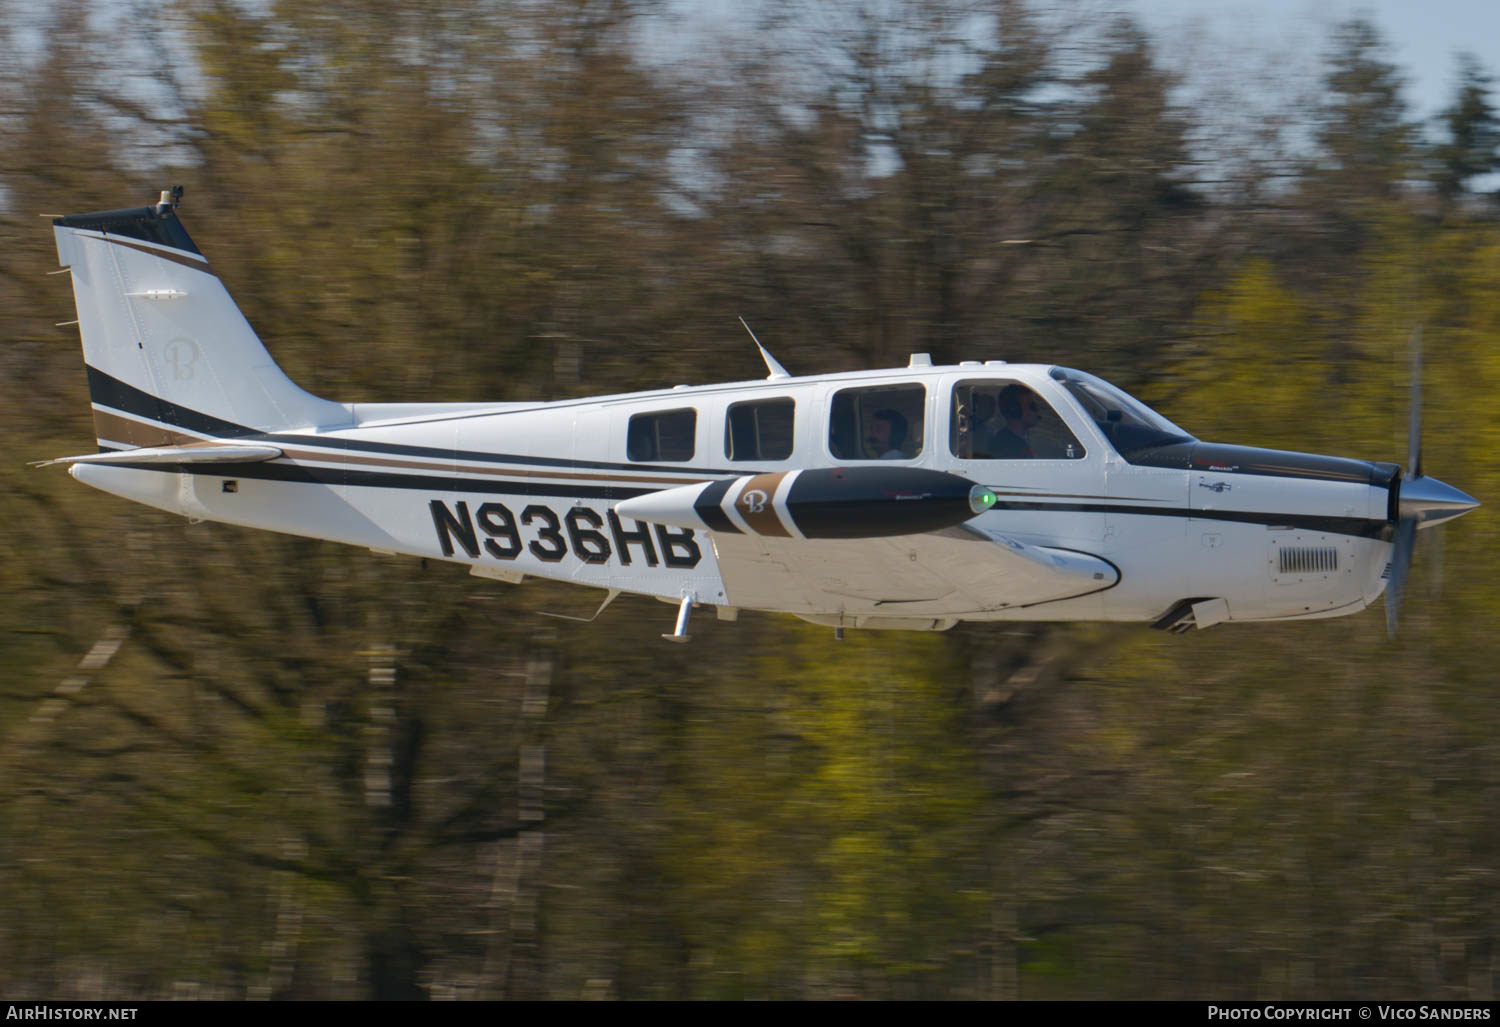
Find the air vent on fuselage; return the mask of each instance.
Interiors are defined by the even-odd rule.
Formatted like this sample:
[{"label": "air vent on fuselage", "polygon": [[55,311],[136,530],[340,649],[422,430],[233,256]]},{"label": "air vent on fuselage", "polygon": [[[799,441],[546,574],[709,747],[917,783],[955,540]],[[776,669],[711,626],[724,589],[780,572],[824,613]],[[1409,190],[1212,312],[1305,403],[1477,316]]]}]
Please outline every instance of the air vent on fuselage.
[{"label": "air vent on fuselage", "polygon": [[1306,587],[1328,582],[1351,573],[1355,565],[1351,542],[1330,534],[1317,532],[1300,532],[1273,528],[1268,532],[1270,545],[1267,564],[1270,580],[1279,586]]},{"label": "air vent on fuselage", "polygon": [[1278,573],[1283,575],[1290,574],[1324,574],[1336,571],[1338,567],[1338,549],[1333,547],[1283,546],[1278,549],[1279,562]]}]

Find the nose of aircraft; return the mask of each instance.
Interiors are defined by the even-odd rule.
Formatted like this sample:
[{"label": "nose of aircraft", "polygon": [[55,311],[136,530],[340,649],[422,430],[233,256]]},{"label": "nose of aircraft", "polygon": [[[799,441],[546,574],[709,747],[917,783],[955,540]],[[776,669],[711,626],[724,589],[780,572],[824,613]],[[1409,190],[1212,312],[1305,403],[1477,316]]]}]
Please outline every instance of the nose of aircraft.
[{"label": "nose of aircraft", "polygon": [[1401,482],[1398,500],[1399,519],[1412,519],[1419,528],[1427,528],[1462,515],[1478,507],[1479,502],[1462,491],[1434,478],[1419,475]]}]

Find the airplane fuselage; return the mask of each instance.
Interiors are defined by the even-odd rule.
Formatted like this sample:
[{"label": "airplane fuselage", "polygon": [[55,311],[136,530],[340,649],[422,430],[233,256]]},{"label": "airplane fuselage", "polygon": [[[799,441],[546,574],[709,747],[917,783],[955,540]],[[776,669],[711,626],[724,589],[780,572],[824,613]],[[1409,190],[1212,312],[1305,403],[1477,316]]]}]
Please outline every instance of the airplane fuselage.
[{"label": "airplane fuselage", "polygon": [[[106,491],[188,517],[324,538],[383,552],[462,563],[476,574],[514,581],[536,576],[720,607],[767,609],[837,626],[945,628],[960,620],[1158,620],[1183,602],[1198,604],[1197,623],[1335,616],[1359,611],[1381,594],[1390,550],[1392,465],[1206,444],[1187,438],[1126,457],[1051,367],[988,362],[734,383],[537,404],[350,405],[347,423],[302,431],[230,432],[237,442],[265,442],[282,450],[281,458],[260,463],[72,467],[75,478]],[[972,536],[1101,562],[1072,586],[1016,598],[991,595],[931,566],[918,534],[806,543],[772,491],[793,472],[817,468],[923,469],[956,475],[992,490],[996,502],[963,525]],[[616,512],[619,503],[682,486],[752,477],[772,490],[745,488],[732,559],[720,550],[727,536],[680,524],[653,523]],[[970,443],[982,433],[960,408],[968,398],[997,394],[1019,384],[1052,409],[1052,449],[998,459]],[[94,403],[106,449],[160,441],[155,409],[125,388],[115,407]],[[905,449],[877,455],[869,440],[840,439],[840,418],[857,431],[860,404],[906,405]],[[175,443],[226,437],[225,425],[178,414]],[[983,582],[987,548],[955,546],[950,558]]]}]

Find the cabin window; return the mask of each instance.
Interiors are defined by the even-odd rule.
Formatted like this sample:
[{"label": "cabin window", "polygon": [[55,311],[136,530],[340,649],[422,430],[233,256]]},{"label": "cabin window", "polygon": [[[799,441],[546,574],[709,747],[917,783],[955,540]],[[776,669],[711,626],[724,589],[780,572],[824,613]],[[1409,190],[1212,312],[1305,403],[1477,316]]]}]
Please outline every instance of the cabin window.
[{"label": "cabin window", "polygon": [[1012,381],[963,381],[953,388],[950,427],[950,447],[953,454],[964,459],[1014,460],[1019,459],[1082,459],[1085,449],[1049,404],[1028,386]]},{"label": "cabin window", "polygon": [[725,440],[725,456],[732,461],[778,461],[787,459],[792,455],[794,437],[795,403],[790,397],[770,400],[736,403],[729,407],[726,421]]},{"label": "cabin window", "polygon": [[831,406],[828,445],[833,457],[845,460],[910,460],[922,454],[924,440],[925,387],[920,384],[895,385],[845,389],[835,393]]},{"label": "cabin window", "polygon": [[682,462],[694,459],[696,412],[693,408],[633,415],[629,421],[627,436],[627,459],[638,462]]}]

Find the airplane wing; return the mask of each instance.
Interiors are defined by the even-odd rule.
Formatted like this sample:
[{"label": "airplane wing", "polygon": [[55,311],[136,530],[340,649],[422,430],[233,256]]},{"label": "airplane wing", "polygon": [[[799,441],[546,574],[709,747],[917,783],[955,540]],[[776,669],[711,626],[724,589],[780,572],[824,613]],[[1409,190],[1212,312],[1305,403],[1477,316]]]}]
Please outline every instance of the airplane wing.
[{"label": "airplane wing", "polygon": [[94,453],[33,462],[32,466],[39,467],[77,463],[115,465],[260,462],[282,457],[282,450],[274,446],[255,444],[236,444],[196,443],[182,446],[150,447]]},{"label": "airplane wing", "polygon": [[616,506],[620,515],[703,530],[713,541],[728,605],[818,616],[895,617],[946,617],[1038,604],[1102,591],[1120,580],[1116,566],[1091,554],[1027,543],[974,528],[966,522],[995,503],[994,493],[960,476],[917,468],[851,467],[799,470],[687,485],[630,499]]},{"label": "airplane wing", "polygon": [[824,614],[836,611],[849,616],[937,617],[1020,607],[1084,595],[1111,587],[1120,579],[1116,566],[1090,554],[1028,544],[961,525],[925,534],[856,539],[802,540],[711,532],[728,604],[741,607],[775,609],[793,613]]}]

